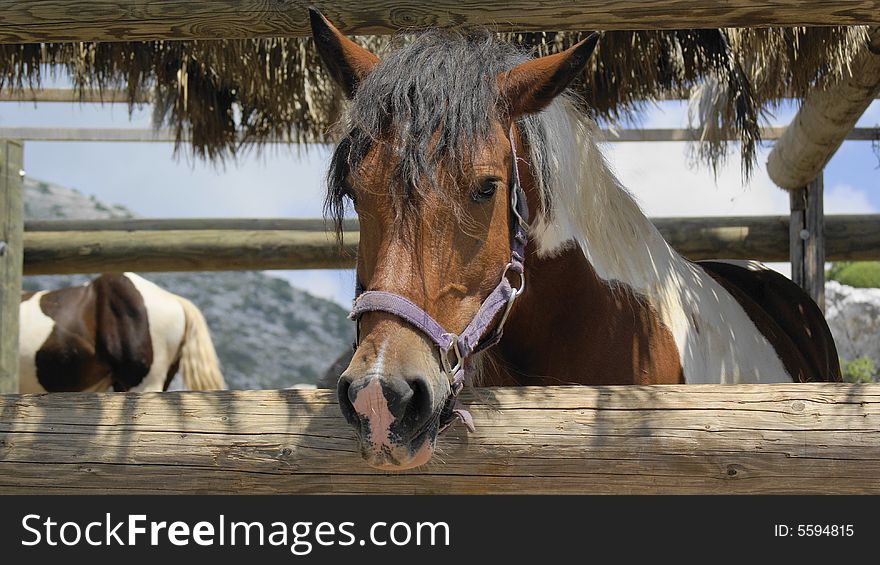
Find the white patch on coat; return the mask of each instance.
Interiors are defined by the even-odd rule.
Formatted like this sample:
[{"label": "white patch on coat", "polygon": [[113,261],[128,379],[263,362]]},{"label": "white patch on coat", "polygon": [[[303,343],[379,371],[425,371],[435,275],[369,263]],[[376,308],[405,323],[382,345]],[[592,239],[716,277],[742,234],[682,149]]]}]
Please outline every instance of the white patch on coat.
[{"label": "white patch on coat", "polygon": [[55,322],[41,310],[40,304],[41,298],[48,291],[41,291],[36,293],[28,299],[20,303],[19,336],[19,393],[42,393],[47,391],[39,384],[35,357],[37,352],[47,340],[54,328]]},{"label": "white patch on coat", "polygon": [[153,360],[148,373],[140,383],[129,390],[138,392],[162,391],[171,365],[177,360],[185,330],[184,311],[176,296],[134,273],[128,273],[124,275],[129,279],[141,295],[146,309],[153,354]]},{"label": "white patch on coat", "polygon": [[647,300],[670,330],[679,352],[686,383],[763,383],[792,381],[776,351],[733,297],[702,269],[683,258],[671,248],[611,171],[598,147],[596,124],[577,110],[570,100],[561,96],[540,115],[550,139],[542,148],[548,154],[539,159],[555,170],[542,177],[552,179],[552,186],[539,189],[542,196],[547,188],[552,196],[552,218],[536,218],[531,232],[537,240],[540,255],[554,255],[565,245],[577,244],[600,277],[611,285],[622,283]]}]

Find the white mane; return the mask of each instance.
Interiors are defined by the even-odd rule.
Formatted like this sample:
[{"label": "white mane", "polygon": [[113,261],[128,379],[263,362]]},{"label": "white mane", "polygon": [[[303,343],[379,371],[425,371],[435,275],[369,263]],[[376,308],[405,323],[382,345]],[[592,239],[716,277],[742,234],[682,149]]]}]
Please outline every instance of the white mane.
[{"label": "white mane", "polygon": [[580,112],[569,98],[560,95],[544,112],[523,123],[529,140],[530,155],[543,202],[531,229],[541,255],[552,255],[567,246],[578,245],[600,278],[611,284],[624,284],[645,299],[669,329],[679,349],[686,382],[766,382],[791,380],[774,349],[731,295],[703,270],[682,257],[671,248],[610,169],[599,149],[597,127],[594,121]]}]

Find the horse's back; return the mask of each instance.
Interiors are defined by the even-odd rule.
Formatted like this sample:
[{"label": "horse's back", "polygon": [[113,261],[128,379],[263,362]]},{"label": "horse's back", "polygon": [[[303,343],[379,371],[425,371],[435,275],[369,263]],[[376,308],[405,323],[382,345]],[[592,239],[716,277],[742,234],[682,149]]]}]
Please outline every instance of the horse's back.
[{"label": "horse's back", "polygon": [[775,349],[792,378],[799,382],[841,380],[839,361],[833,337],[822,312],[813,300],[798,286],[783,275],[754,263],[718,261],[701,261],[697,263],[732,295]]}]

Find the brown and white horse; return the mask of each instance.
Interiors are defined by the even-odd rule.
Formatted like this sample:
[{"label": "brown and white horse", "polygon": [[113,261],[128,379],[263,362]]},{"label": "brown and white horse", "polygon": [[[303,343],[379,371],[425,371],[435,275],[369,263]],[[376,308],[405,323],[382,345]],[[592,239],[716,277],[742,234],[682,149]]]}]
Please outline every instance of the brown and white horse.
[{"label": "brown and white horse", "polygon": [[165,391],[179,368],[185,387],[191,390],[209,390],[226,388],[204,316],[190,301],[169,292],[133,273],[120,274],[104,274],[82,286],[23,294],[20,309],[19,349],[20,353],[20,393],[70,391],[103,391],[112,386],[115,391]]},{"label": "brown and white horse", "polygon": [[[382,61],[344,36],[316,11],[311,12],[313,35],[325,65],[351,101],[328,177],[328,210],[340,219],[346,197],[354,203],[361,227],[357,266],[359,293],[353,313],[359,324],[358,348],[338,384],[340,409],[356,430],[364,459],[377,468],[400,469],[421,465],[431,458],[438,431],[450,422],[462,366],[484,385],[720,383],[765,383],[840,379],[836,350],[821,310],[787,278],[753,264],[687,261],[669,246],[607,166],[598,146],[597,126],[565,88],[583,70],[599,38],[595,35],[561,53],[532,60],[486,33],[463,34],[429,31],[398,48]],[[522,194],[533,212],[522,258],[516,249],[526,238],[516,227],[525,211],[516,195]]]}]

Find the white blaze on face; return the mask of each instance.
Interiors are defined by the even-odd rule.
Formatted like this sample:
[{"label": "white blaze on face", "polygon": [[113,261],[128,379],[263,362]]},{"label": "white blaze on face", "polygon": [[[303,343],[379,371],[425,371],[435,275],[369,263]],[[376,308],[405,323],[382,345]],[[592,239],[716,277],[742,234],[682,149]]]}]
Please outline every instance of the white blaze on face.
[{"label": "white blaze on face", "polygon": [[362,416],[367,418],[370,426],[370,436],[373,449],[379,451],[382,446],[391,447],[390,438],[390,428],[395,418],[390,411],[378,377],[373,377],[367,385],[359,391],[352,404],[356,412]]},{"label": "white blaze on face", "polygon": [[381,344],[375,357],[366,374],[372,376],[370,383],[359,391],[352,404],[357,413],[368,419],[370,428],[370,435],[374,451],[379,451],[383,445],[390,447],[389,435],[390,427],[394,420],[381,387],[380,377],[384,375],[385,365],[385,354],[388,343],[386,342]]},{"label": "white blaze on face", "polygon": [[48,291],[42,291],[35,294],[27,300],[20,303],[19,344],[19,362],[20,366],[19,381],[19,393],[41,393],[46,391],[40,384],[37,377],[36,354],[49,337],[56,323],[40,309],[40,302],[42,297]]}]

